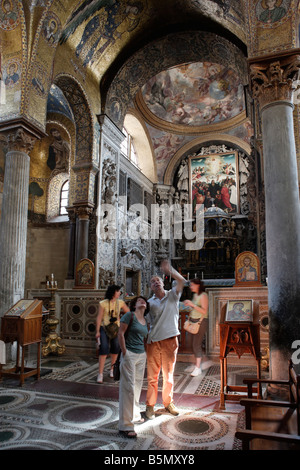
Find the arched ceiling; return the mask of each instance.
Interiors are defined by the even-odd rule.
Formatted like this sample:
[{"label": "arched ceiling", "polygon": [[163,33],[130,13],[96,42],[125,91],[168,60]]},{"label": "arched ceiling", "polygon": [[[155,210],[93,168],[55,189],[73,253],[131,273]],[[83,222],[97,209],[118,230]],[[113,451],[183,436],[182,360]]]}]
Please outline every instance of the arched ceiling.
[{"label": "arched ceiling", "polygon": [[[13,102],[18,87],[24,95],[20,101],[21,111],[34,122],[42,126],[47,114],[47,99],[49,91],[48,111],[57,105],[57,111],[73,117],[76,122],[80,118],[77,109],[85,109],[84,120],[77,123],[80,130],[81,159],[90,154],[93,137],[88,135],[97,114],[107,114],[121,130],[126,115],[130,109],[136,109],[136,119],[140,119],[157,160],[160,174],[174,151],[200,132],[206,132],[206,126],[221,126],[225,121],[228,129],[236,128],[245,118],[243,95],[243,87],[247,75],[245,59],[247,52],[245,1],[236,0],[140,0],[55,0],[51,1],[41,0],[20,1],[12,0],[10,4],[22,21],[13,21],[22,30],[22,48],[16,45],[16,54],[22,52],[22,86],[20,79],[11,94]],[[159,102],[157,92],[162,93],[165,81],[168,81],[168,94],[163,104]],[[66,108],[58,88],[62,91],[72,110]],[[4,35],[10,34],[8,39],[12,42],[12,33],[4,31]],[[53,83],[58,87],[55,92],[50,90]],[[162,135],[154,135],[153,129],[158,130]]]},{"label": "arched ceiling", "polygon": [[[67,22],[63,26],[59,41],[60,45],[67,44],[75,53],[76,58],[81,61],[84,68],[89,68],[98,79],[109,82],[121,65],[129,58],[133,51],[137,51],[148,43],[171,33],[189,30],[214,32],[218,29],[220,35],[228,39],[242,49],[246,50],[245,19],[244,2],[237,0],[114,0],[84,0],[69,6],[70,12]],[[42,0],[33,0],[37,2]]]},{"label": "arched ceiling", "polygon": [[[178,148],[190,141],[192,135],[196,136],[213,128],[217,131],[226,127],[230,129],[237,127],[245,121],[244,87],[247,77],[245,56],[246,52],[243,3],[239,1],[165,0],[143,0],[137,1],[97,0],[82,3],[75,8],[62,33],[59,47],[67,47],[72,50],[81,68],[91,72],[100,84],[101,112],[109,116],[121,130],[128,110],[136,108],[142,125],[132,124],[132,117],[127,118],[127,128],[132,127],[136,142],[145,141],[145,128],[156,160],[157,175],[151,180],[162,180],[164,169]],[[143,161],[140,168],[147,166],[147,152],[142,151]],[[141,133],[136,132],[143,127]]]}]

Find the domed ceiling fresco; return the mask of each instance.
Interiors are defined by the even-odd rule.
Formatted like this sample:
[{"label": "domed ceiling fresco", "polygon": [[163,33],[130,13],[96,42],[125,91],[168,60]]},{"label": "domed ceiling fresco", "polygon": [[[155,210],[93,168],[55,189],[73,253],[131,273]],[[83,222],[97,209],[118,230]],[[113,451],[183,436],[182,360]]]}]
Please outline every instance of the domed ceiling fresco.
[{"label": "domed ceiling fresco", "polygon": [[143,98],[149,110],[157,117],[170,123],[192,126],[198,126],[216,123],[236,116],[244,110],[244,93],[243,86],[238,76],[233,69],[218,64],[207,62],[199,62],[186,64],[171,68],[160,73],[152,78],[143,86],[142,91]]}]

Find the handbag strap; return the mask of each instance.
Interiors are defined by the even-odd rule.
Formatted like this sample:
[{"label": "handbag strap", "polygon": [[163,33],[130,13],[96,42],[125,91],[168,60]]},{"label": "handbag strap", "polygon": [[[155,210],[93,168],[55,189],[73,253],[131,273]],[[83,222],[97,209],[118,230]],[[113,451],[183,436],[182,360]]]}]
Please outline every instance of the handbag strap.
[{"label": "handbag strap", "polygon": [[[198,323],[201,323],[202,319],[202,315],[197,322],[191,322],[196,324]],[[188,320],[190,321],[192,319],[189,315]]]},{"label": "handbag strap", "polygon": [[[119,314],[120,315],[119,303],[119,299],[116,300],[115,309],[116,316],[117,318]],[[110,318],[113,318],[111,314],[110,302],[110,298],[109,301],[109,312]]]}]

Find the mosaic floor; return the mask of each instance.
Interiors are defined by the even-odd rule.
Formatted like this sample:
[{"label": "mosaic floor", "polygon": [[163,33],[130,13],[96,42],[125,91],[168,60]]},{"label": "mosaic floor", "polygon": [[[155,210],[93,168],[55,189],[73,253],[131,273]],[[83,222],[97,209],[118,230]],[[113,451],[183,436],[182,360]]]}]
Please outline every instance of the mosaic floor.
[{"label": "mosaic floor", "polygon": [[[204,396],[220,396],[220,369],[219,364],[215,364],[211,361],[208,361],[203,364],[203,373],[197,377],[191,377],[190,373],[193,368],[191,365],[183,362],[177,362],[176,365],[174,379],[174,391],[178,393],[194,394]],[[44,369],[51,368],[51,373],[47,374],[47,379],[69,381],[81,383],[95,384],[98,371],[98,365],[95,359],[88,358],[78,358],[74,361],[67,361],[61,358],[56,359],[49,359],[44,360],[42,365]],[[255,376],[255,367],[249,367],[233,365],[228,365],[228,385],[242,384],[243,377],[248,377]],[[110,364],[107,360],[104,371],[104,384],[107,386],[116,386],[114,380],[109,377],[109,372]],[[143,389],[147,390],[147,380],[145,379],[143,385]],[[159,388],[161,389],[162,381],[160,377]]]},{"label": "mosaic floor", "polygon": [[[97,364],[94,358],[53,358],[42,360],[41,378],[38,382],[33,378],[26,379],[23,387],[19,387],[18,380],[4,377],[0,385],[0,450],[104,450],[103,456],[115,451],[129,452],[138,450],[151,451],[184,451],[190,454],[199,450],[241,450],[240,442],[234,438],[236,427],[244,427],[244,412],[238,402],[227,403],[224,411],[219,410],[220,373],[218,365],[207,363],[201,376],[190,377],[191,364],[178,362],[175,371],[174,401],[181,412],[177,418],[166,412],[160,402],[156,407],[156,418],[136,426],[137,439],[122,438],[118,433],[118,384],[109,378],[109,361],[106,365],[103,384],[96,384]],[[254,368],[229,366],[230,383],[238,383],[246,375],[253,375]],[[141,410],[145,411],[146,383],[145,379],[141,399]]]}]

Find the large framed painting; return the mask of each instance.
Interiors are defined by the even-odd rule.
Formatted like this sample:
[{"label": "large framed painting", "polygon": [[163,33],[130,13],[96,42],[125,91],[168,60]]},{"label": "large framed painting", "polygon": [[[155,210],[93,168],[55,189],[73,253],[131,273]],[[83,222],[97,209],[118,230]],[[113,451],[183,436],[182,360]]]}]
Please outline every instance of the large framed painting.
[{"label": "large framed painting", "polygon": [[204,204],[204,211],[213,206],[219,207],[226,212],[232,214],[239,212],[239,201],[238,156],[236,151],[226,153],[203,155],[194,155],[189,157],[190,185],[190,200],[194,210],[197,204]]}]

